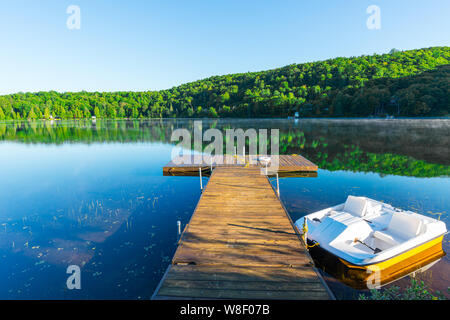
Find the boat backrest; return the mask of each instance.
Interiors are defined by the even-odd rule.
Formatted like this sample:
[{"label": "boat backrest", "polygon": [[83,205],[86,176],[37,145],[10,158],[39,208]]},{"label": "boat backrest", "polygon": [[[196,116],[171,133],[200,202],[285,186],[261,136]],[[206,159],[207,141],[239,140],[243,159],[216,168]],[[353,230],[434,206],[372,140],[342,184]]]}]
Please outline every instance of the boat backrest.
[{"label": "boat backrest", "polygon": [[377,215],[381,213],[382,209],[382,204],[368,199],[367,202],[366,211],[365,215],[369,216],[370,215]]},{"label": "boat backrest", "polygon": [[344,205],[343,211],[348,212],[354,215],[362,217],[366,214],[367,199],[363,197],[348,196],[348,197]]},{"label": "boat backrest", "polygon": [[403,212],[394,212],[394,213],[388,226],[388,230],[392,233],[398,235],[404,239],[408,239],[417,236],[421,231],[423,223],[422,219],[413,215]]}]

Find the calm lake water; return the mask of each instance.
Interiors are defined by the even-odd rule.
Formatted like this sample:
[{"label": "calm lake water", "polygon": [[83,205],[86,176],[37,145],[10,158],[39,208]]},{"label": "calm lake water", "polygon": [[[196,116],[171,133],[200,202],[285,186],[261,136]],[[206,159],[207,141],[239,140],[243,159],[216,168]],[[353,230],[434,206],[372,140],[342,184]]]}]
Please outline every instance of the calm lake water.
[{"label": "calm lake water", "polygon": [[[170,141],[172,131],[177,128],[193,128],[193,120],[156,120],[152,121],[77,121],[0,123],[0,299],[149,299],[176,251],[177,221],[182,221],[182,228],[188,222],[201,195],[198,177],[164,177],[161,169],[170,159],[173,146]],[[317,178],[280,178],[281,198],[294,221],[304,215],[345,201],[347,195],[363,195],[443,220],[450,226],[450,120],[203,120],[203,128],[253,128],[280,129],[280,154],[302,154],[320,167]],[[433,289],[445,292],[450,285],[450,259],[448,254],[428,270],[417,275]],[[327,282],[339,299],[357,298],[358,292],[324,274]],[[68,290],[66,268],[73,264],[81,266],[81,290]],[[403,286],[410,281],[404,277],[393,284]],[[445,236],[444,251],[449,252],[449,237]]]}]

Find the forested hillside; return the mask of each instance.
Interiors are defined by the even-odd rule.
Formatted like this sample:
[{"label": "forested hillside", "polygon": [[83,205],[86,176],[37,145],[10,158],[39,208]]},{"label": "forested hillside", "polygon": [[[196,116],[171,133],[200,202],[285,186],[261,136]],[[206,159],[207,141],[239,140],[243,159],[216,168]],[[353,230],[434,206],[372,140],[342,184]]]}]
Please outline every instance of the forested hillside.
[{"label": "forested hillside", "polygon": [[450,47],[432,47],[424,49],[405,51],[392,50],[389,54],[344,58],[337,58],[318,62],[289,65],[285,67],[266,71],[216,76],[161,91],[133,92],[94,92],[60,93],[54,92],[22,93],[0,96],[0,120],[9,119],[38,119],[56,117],[64,119],[97,117],[98,118],[149,118],[172,117],[282,117],[291,116],[298,111],[302,117],[359,117],[392,115],[399,116],[448,116],[450,112],[449,90],[450,76]]}]

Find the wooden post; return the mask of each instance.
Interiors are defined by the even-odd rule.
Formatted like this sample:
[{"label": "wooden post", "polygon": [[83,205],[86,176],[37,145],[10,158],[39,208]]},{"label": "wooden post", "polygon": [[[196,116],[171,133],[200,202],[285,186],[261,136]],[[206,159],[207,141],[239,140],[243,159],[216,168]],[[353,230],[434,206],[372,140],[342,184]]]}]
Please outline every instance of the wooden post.
[{"label": "wooden post", "polygon": [[277,192],[279,198],[280,196],[279,181],[278,171],[276,175],[277,187]]},{"label": "wooden post", "polygon": [[199,174],[200,180],[200,184],[201,192],[203,190],[202,181],[202,171],[200,166],[199,169]]},{"label": "wooden post", "polygon": [[178,236],[182,235],[181,234],[181,221],[177,221],[178,231]]}]

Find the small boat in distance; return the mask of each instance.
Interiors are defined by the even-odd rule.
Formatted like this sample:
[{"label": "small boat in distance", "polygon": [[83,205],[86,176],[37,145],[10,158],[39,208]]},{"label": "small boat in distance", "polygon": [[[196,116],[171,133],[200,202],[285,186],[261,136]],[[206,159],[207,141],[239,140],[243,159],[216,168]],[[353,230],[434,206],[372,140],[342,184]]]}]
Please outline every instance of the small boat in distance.
[{"label": "small boat in distance", "polygon": [[[380,285],[388,283],[445,255],[442,249],[443,238],[447,231],[445,223],[435,219],[409,211],[405,211],[395,208],[390,205],[365,197],[348,196],[346,202],[305,216],[296,221],[295,225],[299,230],[303,230],[303,235],[314,260],[322,260],[318,264],[328,269],[339,269],[343,282],[349,284],[353,287],[362,287],[374,279],[373,272],[377,273],[378,281]],[[341,264],[337,268],[336,263]]]}]

